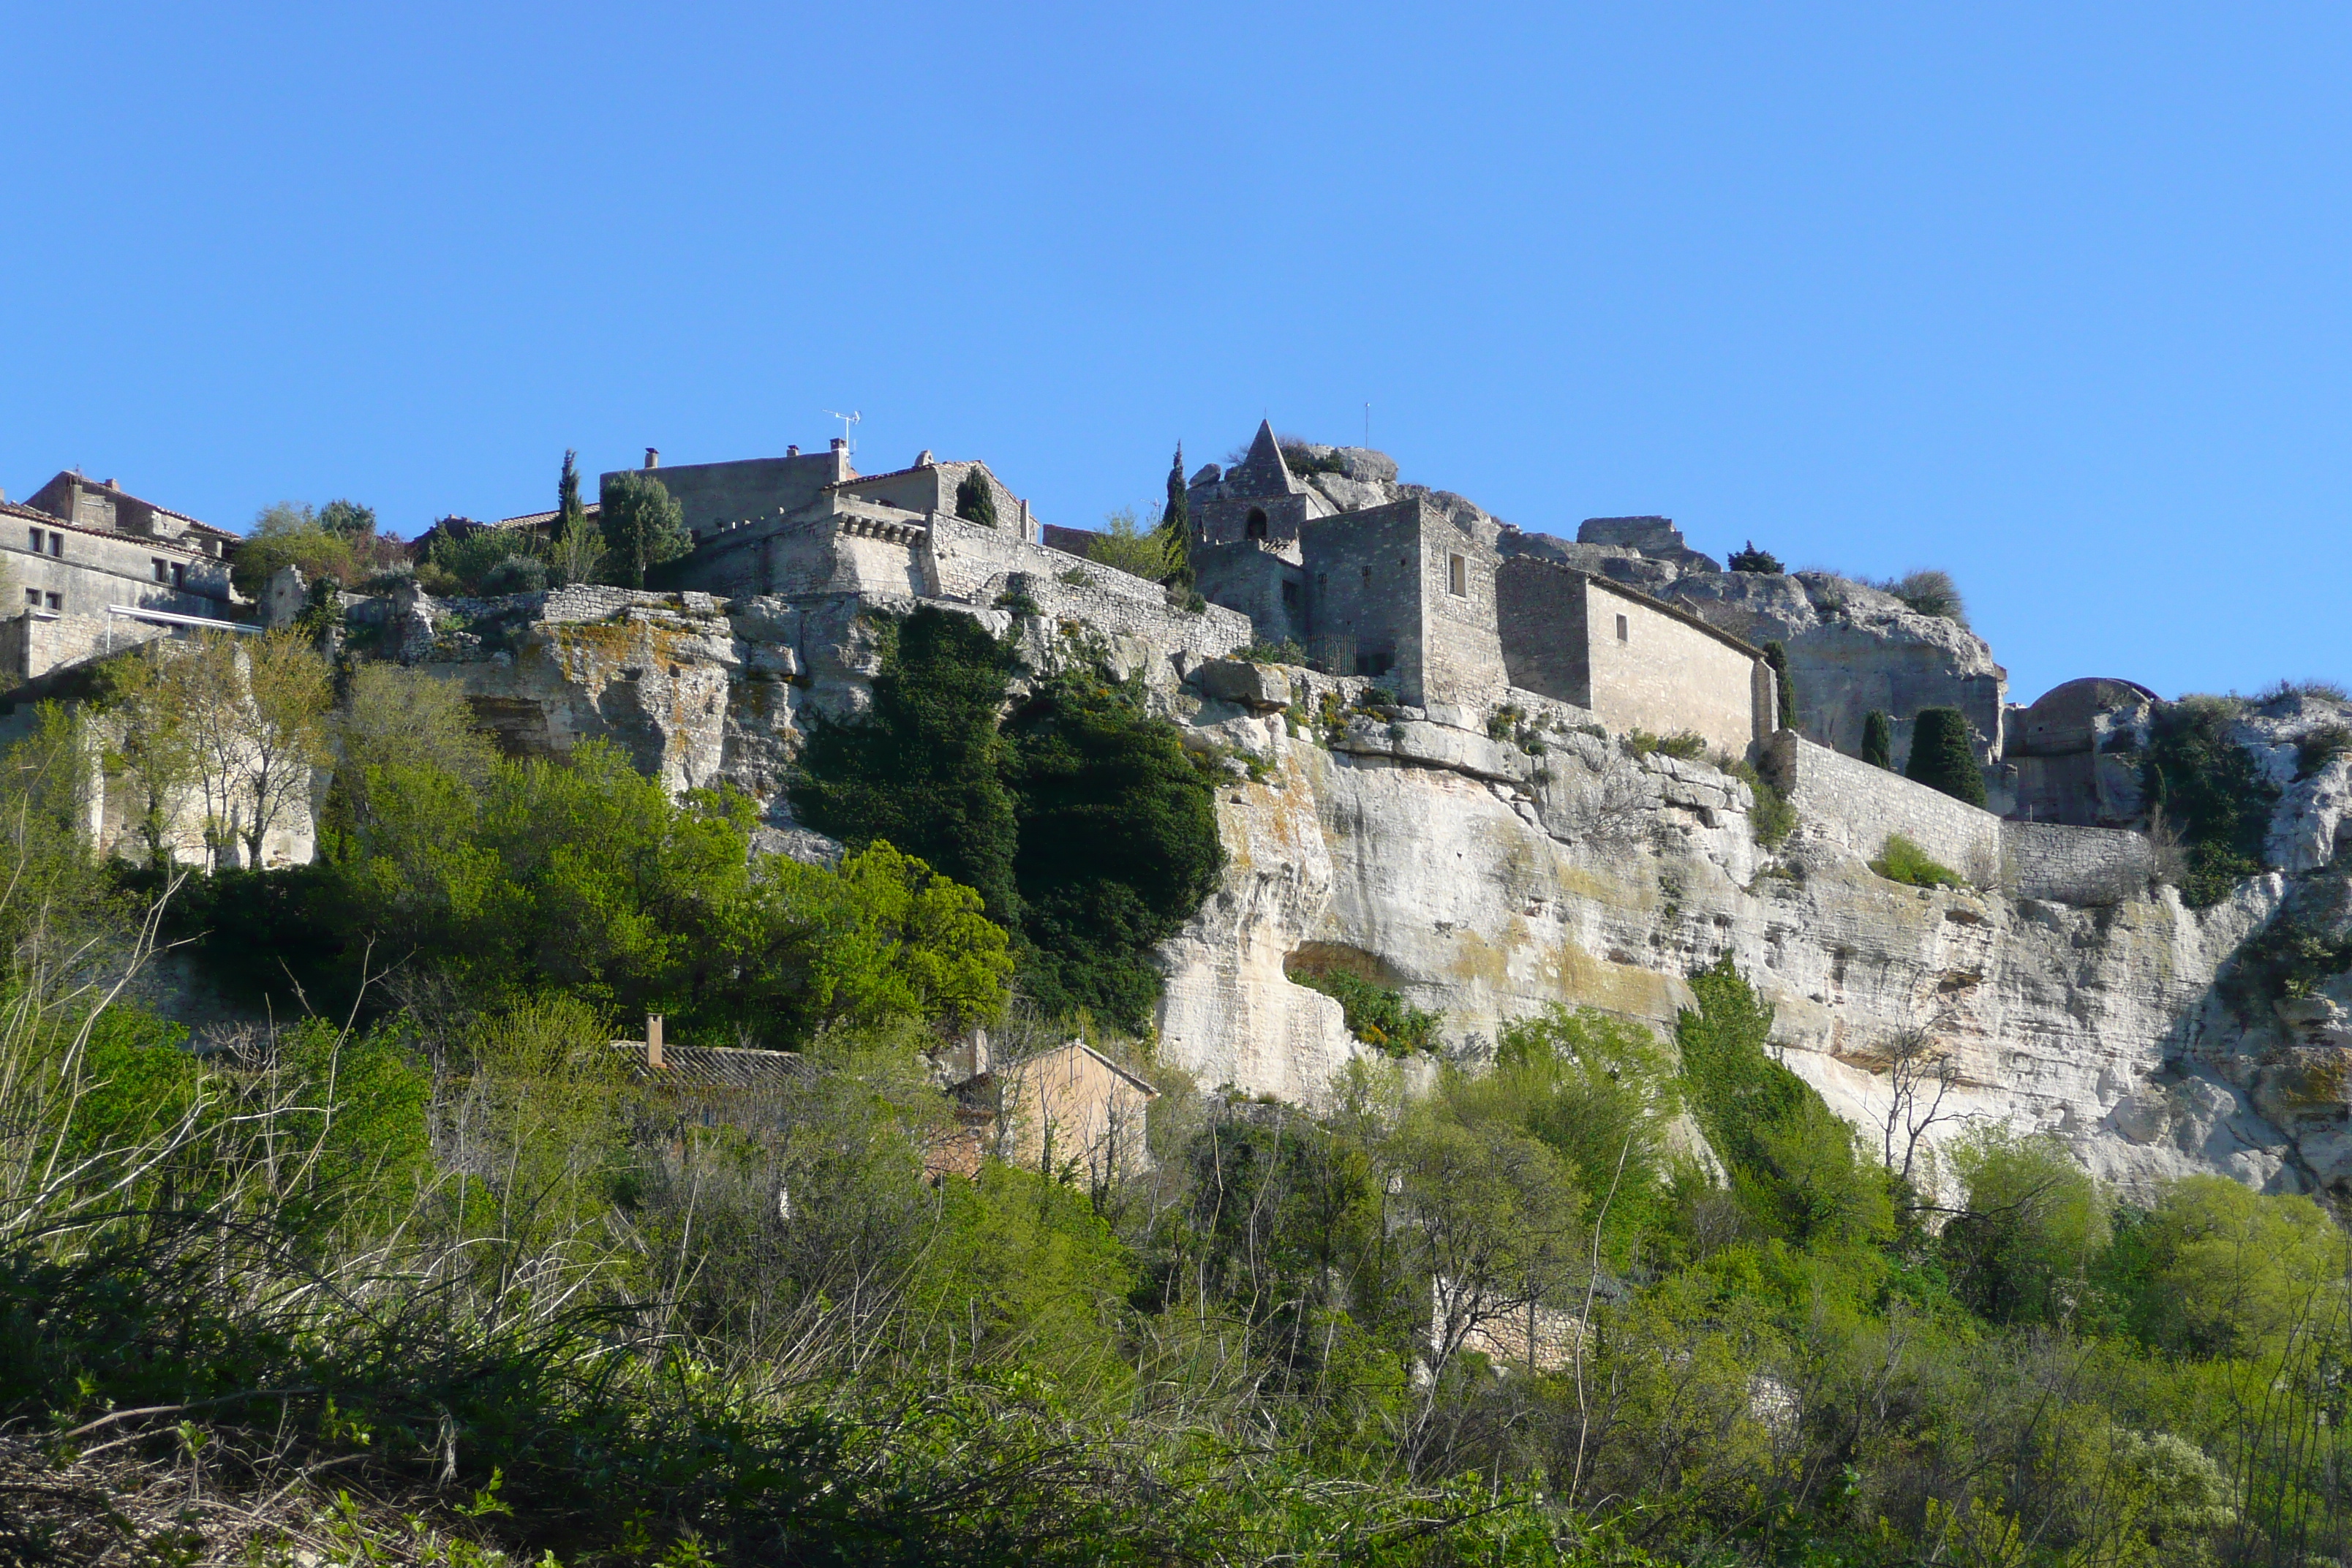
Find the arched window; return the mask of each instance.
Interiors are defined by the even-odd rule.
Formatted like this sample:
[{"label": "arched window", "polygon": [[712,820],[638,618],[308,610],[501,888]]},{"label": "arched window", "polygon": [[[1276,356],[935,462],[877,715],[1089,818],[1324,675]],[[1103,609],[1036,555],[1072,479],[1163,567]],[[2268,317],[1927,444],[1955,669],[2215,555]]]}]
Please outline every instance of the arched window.
[{"label": "arched window", "polygon": [[1263,509],[1253,507],[1248,513],[1245,525],[1245,535],[1248,539],[1262,540],[1268,538],[1268,516]]}]

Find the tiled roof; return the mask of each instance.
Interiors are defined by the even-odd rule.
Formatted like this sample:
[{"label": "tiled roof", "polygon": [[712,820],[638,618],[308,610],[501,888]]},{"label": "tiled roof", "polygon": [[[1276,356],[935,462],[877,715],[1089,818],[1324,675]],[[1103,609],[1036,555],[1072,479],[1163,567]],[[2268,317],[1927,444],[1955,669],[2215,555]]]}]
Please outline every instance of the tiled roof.
[{"label": "tiled roof", "polygon": [[644,1082],[656,1086],[700,1088],[746,1088],[803,1079],[814,1071],[797,1053],[750,1048],[664,1045],[662,1068],[650,1070],[646,1063],[646,1047],[643,1041],[615,1041],[613,1047],[623,1054],[631,1073]]},{"label": "tiled roof", "polygon": [[[557,509],[506,518],[488,525],[500,528],[534,527],[551,524],[560,513]],[[600,502],[586,502],[583,509],[583,517],[594,517],[600,515]]]},{"label": "tiled roof", "polygon": [[[90,527],[18,502],[0,500],[0,516],[20,519],[72,533],[130,543],[202,557],[200,551],[173,540],[155,538],[113,529]],[[185,521],[194,521],[176,513],[164,513]],[[206,525],[196,524],[210,532],[222,532]],[[228,538],[237,538],[233,534],[224,534]]]}]

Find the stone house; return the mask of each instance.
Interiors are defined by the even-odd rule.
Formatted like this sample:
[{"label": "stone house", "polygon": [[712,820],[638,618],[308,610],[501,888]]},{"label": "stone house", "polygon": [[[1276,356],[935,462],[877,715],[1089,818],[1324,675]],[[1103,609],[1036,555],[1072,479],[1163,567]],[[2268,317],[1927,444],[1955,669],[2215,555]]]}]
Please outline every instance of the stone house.
[{"label": "stone house", "polygon": [[25,681],[119,646],[159,637],[175,626],[226,623],[241,605],[231,586],[227,554],[238,536],[125,492],[111,479],[98,481],[69,470],[58,473],[24,503],[0,500],[0,568],[9,579],[0,589],[0,681]]},{"label": "stone house", "polygon": [[1157,1088],[1075,1037],[1062,1045],[1011,1064],[990,1061],[984,1042],[964,1048],[969,1053],[947,1068],[952,1094],[965,1111],[971,1143],[970,1173],[976,1173],[981,1148],[1013,1164],[1051,1174],[1082,1171],[1093,1185],[1137,1174],[1150,1167],[1145,1134],[1149,1103],[1159,1095]]}]

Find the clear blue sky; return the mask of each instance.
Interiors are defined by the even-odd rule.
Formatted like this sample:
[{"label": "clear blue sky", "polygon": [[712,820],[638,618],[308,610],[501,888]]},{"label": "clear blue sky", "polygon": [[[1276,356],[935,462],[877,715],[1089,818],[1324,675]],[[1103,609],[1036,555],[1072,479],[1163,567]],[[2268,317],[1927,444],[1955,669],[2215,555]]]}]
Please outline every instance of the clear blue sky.
[{"label": "clear blue sky", "polygon": [[546,506],[567,445],[593,475],[657,444],[671,463],[764,455],[827,439],[826,409],[862,410],[861,467],[983,456],[1049,521],[1083,524],[1155,496],[1178,437],[1192,463],[1224,455],[1264,415],[1312,439],[1373,439],[1414,479],[1460,490],[1522,527],[1569,532],[1586,515],[1664,511],[1718,555],[1750,537],[1788,560],[1874,575],[1932,563],[1953,571],[2022,700],[2076,674],[2119,674],[2174,692],[2352,674],[2346,445],[2352,366],[2352,13],[2339,6],[36,6],[1,3],[0,485],[17,497],[72,464],[203,518],[240,527],[268,501],[351,495],[409,534],[445,511],[492,517]]}]

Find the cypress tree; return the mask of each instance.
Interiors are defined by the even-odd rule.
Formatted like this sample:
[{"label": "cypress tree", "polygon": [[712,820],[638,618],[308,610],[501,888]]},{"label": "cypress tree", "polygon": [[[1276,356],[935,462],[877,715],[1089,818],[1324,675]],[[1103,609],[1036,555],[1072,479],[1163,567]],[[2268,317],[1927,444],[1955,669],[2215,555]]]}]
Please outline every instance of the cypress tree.
[{"label": "cypress tree", "polygon": [[643,589],[646,569],[687,554],[694,542],[683,525],[682,507],[658,480],[645,473],[626,472],[615,475],[604,495],[601,513],[604,536],[611,556],[610,567],[626,579],[623,585]]},{"label": "cypress tree", "polygon": [[566,449],[560,478],[557,514],[552,522],[551,537],[554,541],[561,541],[571,537],[584,521],[584,510],[580,495],[579,477],[576,467],[576,449]]},{"label": "cypress tree", "polygon": [[994,504],[992,489],[979,467],[974,464],[958,484],[955,499],[955,516],[985,527],[997,527],[999,522]]},{"label": "cypress tree", "polygon": [[1949,707],[1932,707],[1921,710],[1915,719],[1914,739],[1905,775],[1972,805],[1983,806],[1987,798],[1982,773],[1969,742],[1968,722],[1959,709]]},{"label": "cypress tree", "polygon": [[1167,500],[1160,522],[1154,531],[1169,565],[1162,581],[1174,586],[1190,589],[1196,579],[1190,558],[1189,510],[1186,496],[1181,441],[1177,446],[1166,484]]},{"label": "cypress tree", "polygon": [[1872,710],[1866,715],[1861,747],[1861,761],[1881,768],[1892,770],[1893,732],[1890,717],[1883,710]]},{"label": "cypress tree", "polygon": [[1790,672],[1787,650],[1781,642],[1773,639],[1763,644],[1764,658],[1776,676],[1777,709],[1778,728],[1791,730],[1798,728],[1796,698]]}]

